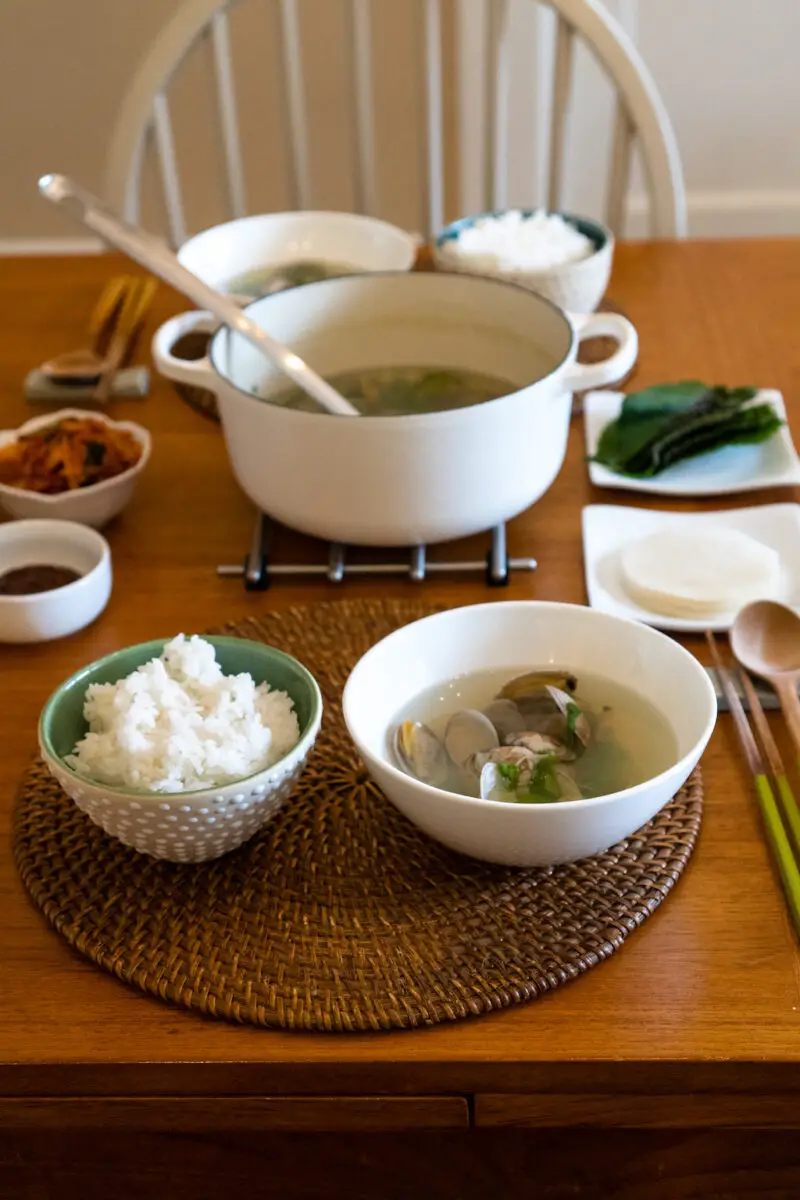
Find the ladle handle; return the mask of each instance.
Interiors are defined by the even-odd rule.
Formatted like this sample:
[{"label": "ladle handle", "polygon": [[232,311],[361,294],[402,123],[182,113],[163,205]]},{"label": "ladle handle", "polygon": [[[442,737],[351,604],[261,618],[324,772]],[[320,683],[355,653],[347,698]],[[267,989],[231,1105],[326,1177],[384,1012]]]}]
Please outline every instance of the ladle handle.
[{"label": "ladle handle", "polygon": [[771,681],[778,694],[784,716],[798,756],[800,756],[800,698],[798,694],[798,686],[796,677],[778,680],[773,677]]},{"label": "ladle handle", "polygon": [[157,238],[117,218],[104,207],[97,198],[64,176],[51,174],[39,179],[39,190],[44,197],[63,208],[78,220],[135,261],[187,296],[203,309],[210,310],[227,326],[248,339],[282,370],[288,377],[329,411],[338,415],[359,416],[358,411],[293,352],[272,338],[243,312],[234,301],[209,286],[182,265],[172,251]]}]

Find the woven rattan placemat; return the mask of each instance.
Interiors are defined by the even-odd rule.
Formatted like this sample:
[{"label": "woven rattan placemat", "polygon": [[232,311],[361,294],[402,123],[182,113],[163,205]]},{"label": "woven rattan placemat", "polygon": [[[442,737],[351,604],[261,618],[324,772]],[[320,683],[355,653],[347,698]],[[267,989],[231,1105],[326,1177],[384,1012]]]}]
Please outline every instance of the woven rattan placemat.
[{"label": "woven rattan placemat", "polygon": [[179,866],[142,857],[104,834],[62,792],[37,762],[21,782],[14,822],[14,852],[25,886],[55,928],[77,950],[135,987],[185,1007],[232,1021],[310,1030],[361,1030],[416,1027],[482,1013],[530,1000],[567,982],[612,954],[665,898],[687,863],[698,834],[703,800],[699,775],[638,834],[596,858],[552,869],[508,870],[459,857],[418,833],[368,780],[344,730],[338,701],[349,670],[364,651],[388,632],[433,610],[422,602],[345,600],[274,613],[234,623],[224,631],[269,642],[301,658],[318,677],[326,706],[322,734],[296,793],[266,828],[242,849],[212,863]]}]

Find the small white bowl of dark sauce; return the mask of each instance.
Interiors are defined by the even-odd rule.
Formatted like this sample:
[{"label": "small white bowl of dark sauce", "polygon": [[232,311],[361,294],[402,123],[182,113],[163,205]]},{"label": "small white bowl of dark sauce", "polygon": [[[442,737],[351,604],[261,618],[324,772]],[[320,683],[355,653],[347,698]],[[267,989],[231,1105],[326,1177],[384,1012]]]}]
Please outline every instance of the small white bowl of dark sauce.
[{"label": "small white bowl of dark sauce", "polygon": [[78,631],[96,619],[107,605],[112,585],[111,557],[108,543],[98,532],[84,525],[62,520],[31,519],[8,522],[0,526],[0,643],[27,643],[53,640]]}]

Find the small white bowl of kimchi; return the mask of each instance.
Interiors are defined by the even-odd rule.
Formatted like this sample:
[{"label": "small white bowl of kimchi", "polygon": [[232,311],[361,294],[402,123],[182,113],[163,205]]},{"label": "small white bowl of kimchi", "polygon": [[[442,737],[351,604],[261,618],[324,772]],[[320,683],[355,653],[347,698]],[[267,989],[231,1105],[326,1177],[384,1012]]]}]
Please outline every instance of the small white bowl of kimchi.
[{"label": "small white bowl of kimchi", "polygon": [[17,519],[40,518],[68,520],[100,529],[121,512],[131,499],[139,476],[147,464],[151,451],[151,437],[146,429],[132,422],[114,421],[102,414],[73,409],[65,409],[30,420],[17,429],[0,432],[0,506],[10,516]]}]

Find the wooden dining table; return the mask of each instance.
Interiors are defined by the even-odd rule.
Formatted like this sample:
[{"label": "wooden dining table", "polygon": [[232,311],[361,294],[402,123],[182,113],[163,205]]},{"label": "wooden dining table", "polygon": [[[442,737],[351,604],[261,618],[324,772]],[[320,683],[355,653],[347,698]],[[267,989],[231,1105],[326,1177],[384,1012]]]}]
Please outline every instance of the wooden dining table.
[{"label": "wooden dining table", "polygon": [[[148,398],[111,402],[110,414],[142,422],[153,432],[153,455],[129,508],[105,531],[113,554],[114,588],[108,608],[89,629],[52,644],[0,647],[0,814],[0,1197],[135,1197],[164,1195],[178,1183],[199,1198],[240,1187],[255,1195],[376,1197],[611,1196],[798,1196],[800,1190],[800,953],[760,827],[751,785],[729,716],[722,716],[703,760],[704,812],[698,844],[686,871],[662,906],[605,962],[562,989],[506,1011],[418,1031],[313,1035],[241,1026],[185,1012],[127,986],[80,956],[54,931],[26,895],[11,855],[14,792],[35,748],[37,715],[49,693],[76,668],[118,647],[292,605],[353,596],[421,597],[455,606],[493,598],[480,575],[426,579],[278,579],[268,591],[246,591],[239,580],[217,576],[216,564],[244,559],[255,514],[234,480],[219,424],[194,411],[155,373]],[[633,385],[688,378],[779,388],[794,422],[800,422],[800,239],[619,244],[608,296],[639,328],[640,354]],[[37,362],[82,344],[90,312],[105,279],[130,265],[112,256],[6,259],[0,267],[0,407],[3,427],[15,427],[40,411],[23,399],[24,376]],[[797,499],[790,489],[700,501],[675,501],[592,488],[587,477],[582,420],[573,418],[565,466],[546,496],[508,526],[509,552],[538,559],[535,574],[512,574],[505,597],[585,603],[580,510],[589,503],[606,502],[681,510],[724,508]],[[151,313],[150,328],[189,305],[164,286]],[[285,533],[281,553],[301,559],[321,554],[319,546]],[[705,645],[696,636],[684,643],[705,662]]]}]

